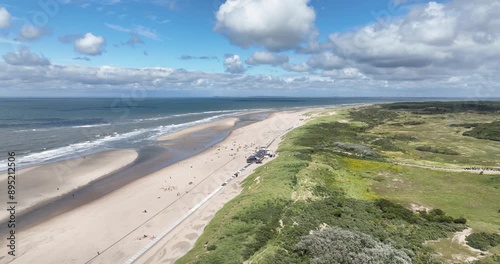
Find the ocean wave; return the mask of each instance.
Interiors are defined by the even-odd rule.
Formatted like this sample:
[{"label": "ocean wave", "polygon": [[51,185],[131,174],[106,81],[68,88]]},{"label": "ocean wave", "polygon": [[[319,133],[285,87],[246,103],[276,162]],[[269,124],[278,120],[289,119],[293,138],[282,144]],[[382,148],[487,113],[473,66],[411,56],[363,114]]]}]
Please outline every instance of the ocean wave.
[{"label": "ocean wave", "polygon": [[169,126],[162,126],[158,127],[157,132],[156,134],[151,136],[149,139],[153,140],[160,136],[176,132],[186,128],[215,121],[224,117],[230,116],[240,112],[233,112],[235,113],[230,113],[219,115],[214,116],[198,120],[185,123],[168,125]]},{"label": "ocean wave", "polygon": [[95,127],[108,126],[112,124],[108,123],[100,123],[98,124],[88,124],[84,125],[64,126],[56,126],[49,128],[36,128],[22,129],[15,131],[15,133],[30,132],[43,132],[55,130],[70,128],[91,128]]},{"label": "ocean wave", "polygon": [[31,129],[24,129],[15,131],[16,133],[25,132],[45,132],[51,130],[50,128],[35,128]]},{"label": "ocean wave", "polygon": [[47,161],[65,157],[75,157],[80,156],[84,154],[92,152],[91,150],[104,145],[107,143],[122,140],[136,136],[148,131],[146,129],[139,130],[120,134],[115,132],[114,134],[103,137],[92,141],[90,140],[83,142],[76,143],[72,144],[66,146],[53,149],[46,150],[39,152],[29,154],[25,156],[21,156],[19,159],[19,164],[26,166],[32,165],[40,163]]},{"label": "ocean wave", "polygon": [[259,110],[257,109],[233,109],[231,110],[221,110],[213,111],[195,112],[189,113],[177,114],[165,116],[155,117],[140,119],[136,119],[135,122],[150,121],[155,121],[159,120],[170,119],[178,117],[184,117],[209,114],[231,113],[235,113],[248,111],[253,110]]},{"label": "ocean wave", "polygon": [[72,126],[72,128],[90,128],[94,127],[107,126],[112,125],[109,123],[101,123],[103,124],[98,124],[86,125]]}]

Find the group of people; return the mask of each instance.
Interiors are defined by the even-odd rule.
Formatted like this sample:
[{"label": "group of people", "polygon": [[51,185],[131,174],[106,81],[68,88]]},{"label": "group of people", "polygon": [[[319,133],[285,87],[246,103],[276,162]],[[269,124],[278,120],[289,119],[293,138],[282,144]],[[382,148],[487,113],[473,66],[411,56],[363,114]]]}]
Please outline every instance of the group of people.
[{"label": "group of people", "polygon": [[473,167],[466,167],[468,168],[464,168],[464,170],[471,171],[489,171],[500,172],[500,168],[489,168]]},{"label": "group of people", "polygon": [[[479,171],[481,174],[485,172],[500,172],[500,168],[492,168],[472,167],[467,167],[465,168],[461,168],[462,170],[467,171]],[[402,162],[393,161],[392,164],[401,165],[405,165],[422,167],[434,169],[453,169],[451,168],[445,168],[429,165],[421,165],[413,164]]]}]

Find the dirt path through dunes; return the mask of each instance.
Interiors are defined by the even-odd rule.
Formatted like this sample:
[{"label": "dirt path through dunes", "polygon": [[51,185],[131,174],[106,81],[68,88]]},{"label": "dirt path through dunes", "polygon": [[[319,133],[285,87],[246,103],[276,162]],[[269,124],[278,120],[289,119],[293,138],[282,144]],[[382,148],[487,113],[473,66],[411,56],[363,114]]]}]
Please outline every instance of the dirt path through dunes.
[{"label": "dirt path through dunes", "polygon": [[457,243],[468,248],[469,250],[474,252],[487,254],[488,252],[481,251],[481,250],[470,247],[466,242],[466,238],[473,233],[473,229],[472,228],[468,228],[460,232],[456,232],[453,237],[452,240],[452,242]]},{"label": "dirt path through dunes", "polygon": [[449,168],[439,167],[427,165],[416,164],[401,162],[392,161],[391,163],[397,165],[415,167],[428,169],[444,171],[459,172],[467,172],[471,173],[480,174],[482,171],[482,174],[500,174],[500,169],[496,168],[493,168],[496,170],[488,170],[487,168],[481,169],[473,169],[459,168],[453,169],[455,168]]}]

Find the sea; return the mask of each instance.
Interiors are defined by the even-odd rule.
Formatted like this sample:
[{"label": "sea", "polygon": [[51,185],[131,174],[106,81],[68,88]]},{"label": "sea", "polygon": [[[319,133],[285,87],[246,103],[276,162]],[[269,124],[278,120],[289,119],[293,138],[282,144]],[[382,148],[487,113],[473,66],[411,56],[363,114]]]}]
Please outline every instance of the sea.
[{"label": "sea", "polygon": [[32,166],[115,149],[135,149],[140,152],[147,149],[162,148],[156,139],[159,136],[178,131],[184,128],[237,115],[249,122],[264,119],[266,115],[244,115],[257,112],[266,113],[278,110],[325,106],[335,106],[409,100],[398,98],[255,98],[231,98],[216,97],[212,98],[68,98],[0,98],[0,172],[6,169],[7,152],[16,152],[17,168]]}]

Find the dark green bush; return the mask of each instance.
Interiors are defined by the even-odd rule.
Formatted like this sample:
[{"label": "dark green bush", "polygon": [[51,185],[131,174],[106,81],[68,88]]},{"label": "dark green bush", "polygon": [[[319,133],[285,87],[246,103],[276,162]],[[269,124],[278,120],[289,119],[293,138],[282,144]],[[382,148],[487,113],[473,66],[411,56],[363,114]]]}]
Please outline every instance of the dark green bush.
[{"label": "dark green bush", "polygon": [[363,156],[375,157],[378,155],[376,151],[372,150],[370,147],[360,144],[347,143],[339,142],[335,142],[333,145],[344,151],[346,151],[352,153],[356,155]]},{"label": "dark green bush", "polygon": [[353,121],[357,121],[366,123],[369,127],[373,127],[389,121],[393,120],[399,116],[399,114],[393,111],[388,111],[383,109],[371,107],[372,108],[363,109],[350,112],[350,116]]},{"label": "dark green bush", "polygon": [[495,122],[483,124],[480,124],[473,129],[469,131],[464,132],[463,134],[464,136],[468,136],[480,139],[486,139],[496,141],[500,141],[500,120]]},{"label": "dark green bush", "polygon": [[425,124],[425,122],[421,121],[406,121],[408,122],[404,122],[403,125],[418,125]]},{"label": "dark green bush", "polygon": [[400,110],[410,110],[415,113],[422,114],[431,114],[454,113],[467,112],[471,111],[481,113],[489,113],[496,112],[500,111],[500,102],[494,101],[472,101],[452,102],[448,102],[437,101],[433,102],[411,102],[399,103],[385,104],[381,107],[385,109]]},{"label": "dark green bush", "polygon": [[467,220],[463,217],[461,217],[456,219],[455,218],[454,223],[459,224],[466,224],[467,222]]},{"label": "dark green bush", "polygon": [[382,150],[391,151],[402,151],[399,147],[394,144],[390,139],[386,138],[380,138],[382,139],[378,139],[372,142],[373,145],[380,146]]},{"label": "dark green bush", "polygon": [[438,216],[443,216],[445,215],[444,211],[438,208],[434,208],[436,209],[432,209],[430,212],[430,214]]},{"label": "dark green bush", "polygon": [[215,245],[209,245],[207,248],[208,251],[212,251],[217,249],[217,246]]},{"label": "dark green bush", "polygon": [[416,148],[416,150],[424,152],[428,152],[440,154],[447,155],[460,155],[460,153],[456,152],[456,151],[444,148],[436,148],[429,146],[420,146]]},{"label": "dark green bush", "polygon": [[458,127],[471,128],[476,127],[482,123],[459,123],[457,124],[451,124],[448,126],[453,127]]},{"label": "dark green bush", "polygon": [[397,134],[392,137],[394,140],[407,141],[416,141],[419,140],[415,137],[409,135],[401,134]]},{"label": "dark green bush", "polygon": [[416,223],[418,218],[413,212],[402,206],[391,202],[391,201],[384,199],[380,199],[376,201],[376,204],[381,210],[384,214],[382,215],[386,218],[391,219],[402,219],[408,222],[412,223]]},{"label": "dark green bush", "polygon": [[468,236],[466,239],[468,245],[474,248],[485,251],[492,247],[494,247],[498,245],[500,245],[500,235],[498,234],[492,234],[481,232],[477,233],[474,233]]}]

